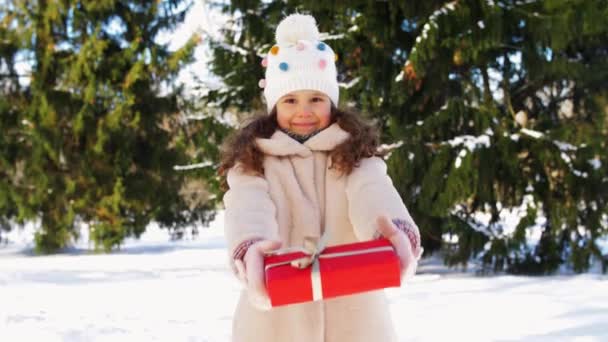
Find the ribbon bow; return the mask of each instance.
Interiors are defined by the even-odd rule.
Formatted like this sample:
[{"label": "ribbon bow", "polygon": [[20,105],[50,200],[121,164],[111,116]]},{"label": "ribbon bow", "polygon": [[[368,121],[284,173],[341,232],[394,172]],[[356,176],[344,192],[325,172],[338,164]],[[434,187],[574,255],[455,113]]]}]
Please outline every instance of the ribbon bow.
[{"label": "ribbon bow", "polygon": [[319,257],[325,248],[325,239],[320,239],[317,237],[305,237],[303,245],[304,252],[309,255],[291,261],[291,266],[296,268],[303,269],[308,267],[318,260]]},{"label": "ribbon bow", "polygon": [[276,255],[280,255],[295,252],[301,252],[307,255],[294,260],[281,262],[267,266],[268,267],[278,266],[286,264],[289,264],[293,267],[301,269],[309,267],[317,261],[325,248],[327,239],[325,236],[321,237],[304,237],[303,247],[291,247],[283,248],[270,252],[266,253],[266,256]]}]

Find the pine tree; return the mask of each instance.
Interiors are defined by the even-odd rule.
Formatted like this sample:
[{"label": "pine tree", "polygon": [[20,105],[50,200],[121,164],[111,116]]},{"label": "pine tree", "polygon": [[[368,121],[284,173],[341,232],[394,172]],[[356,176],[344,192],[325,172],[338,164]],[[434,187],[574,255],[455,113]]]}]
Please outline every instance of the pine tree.
[{"label": "pine tree", "polygon": [[[7,1],[0,6],[2,44],[1,49],[3,96],[0,105],[2,131],[10,133],[0,138],[2,177],[0,181],[0,216],[5,227],[11,222],[38,221],[40,226],[36,234],[37,251],[52,252],[67,247],[78,234],[78,224],[87,224],[96,247],[105,250],[119,246],[126,236],[139,236],[152,220],[175,231],[193,222],[206,222],[211,220],[213,201],[198,201],[195,205],[179,192],[192,178],[173,166],[188,164],[187,143],[179,124],[181,114],[177,99],[180,90],[171,85],[180,69],[192,60],[192,51],[200,39],[194,35],[182,48],[170,52],[168,45],[156,42],[158,35],[173,28],[182,21],[189,6],[185,1],[121,1],[111,0],[89,1]],[[16,69],[20,60],[31,68],[30,78],[24,83]]]},{"label": "pine tree", "polygon": [[19,38],[15,31],[11,29],[10,25],[12,18],[0,10],[0,91],[2,95],[0,99],[0,141],[0,214],[0,242],[2,242],[2,231],[10,231],[10,222],[17,214],[17,206],[13,184],[18,183],[22,177],[23,163],[17,164],[15,156],[18,145],[16,137],[19,125],[18,116],[9,98],[20,102],[22,95],[18,86],[19,74],[15,67],[14,62],[18,57],[18,53],[21,45]]},{"label": "pine tree", "polygon": [[263,78],[263,69],[259,64],[274,42],[274,28],[285,15],[297,11],[314,15],[324,36],[338,54],[342,106],[353,105],[378,123],[392,149],[388,162],[394,183],[421,229],[425,248],[430,253],[442,249],[449,265],[463,264],[472,259],[480,259],[488,270],[522,273],[549,273],[564,265],[576,271],[585,271],[593,260],[601,260],[606,270],[608,258],[596,243],[608,234],[608,162],[605,151],[608,133],[606,60],[608,29],[602,22],[608,11],[605,1],[456,1],[451,2],[353,1],[347,3],[302,1],[265,2],[235,1],[223,6],[224,11],[233,15],[221,41],[212,43],[214,58],[211,68],[226,86],[210,92],[203,98],[225,112],[237,110],[246,115],[262,108],[257,80]]},{"label": "pine tree", "polygon": [[[495,270],[530,273],[554,272],[561,264],[580,272],[589,268],[591,260],[602,260],[605,269],[608,264],[607,256],[601,254],[596,240],[607,233],[608,191],[606,144],[608,136],[606,99],[608,80],[605,76],[608,39],[608,28],[600,22],[608,12],[608,6],[603,1],[518,1],[462,2],[456,1],[446,4],[414,23],[416,39],[401,74],[408,93],[403,105],[405,115],[391,117],[392,135],[403,137],[403,145],[392,158],[392,170],[403,169],[399,182],[405,189],[419,186],[415,200],[416,212],[427,220],[441,219],[439,234],[457,237],[446,246],[449,263],[463,262],[473,255]],[[509,213],[522,219],[511,225],[503,219]]]}]

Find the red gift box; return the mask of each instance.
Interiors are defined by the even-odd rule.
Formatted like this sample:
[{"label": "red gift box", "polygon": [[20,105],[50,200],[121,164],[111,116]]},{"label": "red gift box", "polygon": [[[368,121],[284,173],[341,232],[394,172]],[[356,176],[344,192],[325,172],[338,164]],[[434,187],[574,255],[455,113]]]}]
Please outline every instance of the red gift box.
[{"label": "red gift box", "polygon": [[273,307],[324,299],[353,294],[390,287],[399,287],[401,283],[400,268],[399,260],[390,242],[386,238],[368,241],[333,246],[325,248],[316,258],[306,251],[286,252],[279,251],[265,256],[264,262],[266,287]]}]

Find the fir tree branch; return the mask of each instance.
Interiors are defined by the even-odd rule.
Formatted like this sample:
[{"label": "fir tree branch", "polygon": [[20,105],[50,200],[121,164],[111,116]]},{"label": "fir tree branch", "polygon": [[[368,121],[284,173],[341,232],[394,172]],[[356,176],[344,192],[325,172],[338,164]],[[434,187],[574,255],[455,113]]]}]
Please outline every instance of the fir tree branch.
[{"label": "fir tree branch", "polygon": [[509,84],[510,77],[510,73],[511,63],[509,59],[508,52],[505,52],[503,55],[504,60],[503,71],[503,78],[502,82],[503,92],[503,98],[504,104],[515,122],[515,116],[516,114],[512,106],[510,90],[510,82]]},{"label": "fir tree branch", "polygon": [[489,106],[492,102],[492,98],[490,86],[489,77],[487,70],[485,66],[480,68],[482,74],[484,90],[484,102]]}]

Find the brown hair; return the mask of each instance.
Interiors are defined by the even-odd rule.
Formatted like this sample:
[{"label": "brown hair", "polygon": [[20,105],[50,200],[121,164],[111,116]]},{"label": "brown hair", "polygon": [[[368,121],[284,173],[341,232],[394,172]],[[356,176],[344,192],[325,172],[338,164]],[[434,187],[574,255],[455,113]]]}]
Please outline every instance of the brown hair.
[{"label": "brown hair", "polygon": [[[227,190],[226,177],[227,172],[238,162],[242,165],[244,171],[261,176],[264,172],[263,167],[263,160],[264,154],[259,150],[254,142],[254,138],[269,138],[278,128],[276,106],[269,115],[259,115],[253,118],[240,129],[236,131],[225,140],[221,148],[221,159],[218,172],[222,178],[222,187]],[[338,109],[332,105],[331,114],[331,123],[337,122],[339,126],[350,134],[349,138],[329,152],[332,163],[330,167],[337,170],[343,174],[350,174],[363,158],[383,155],[378,151],[379,143],[379,135],[377,129],[372,125],[363,120],[359,114],[352,111]]]}]

